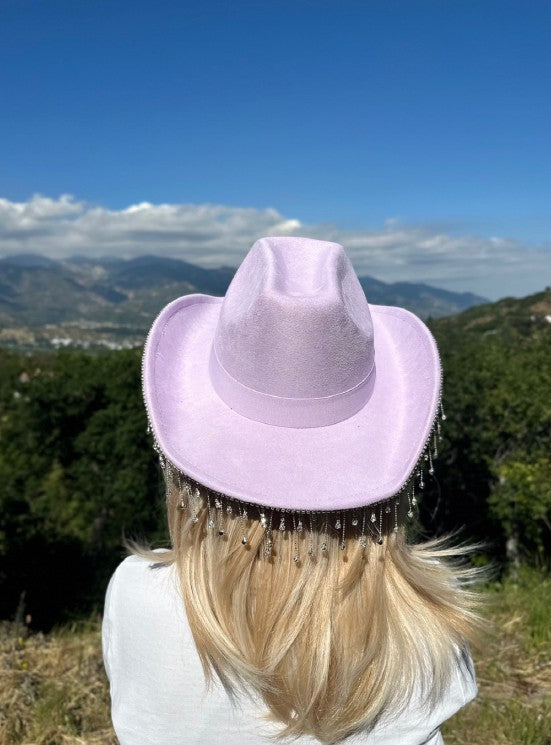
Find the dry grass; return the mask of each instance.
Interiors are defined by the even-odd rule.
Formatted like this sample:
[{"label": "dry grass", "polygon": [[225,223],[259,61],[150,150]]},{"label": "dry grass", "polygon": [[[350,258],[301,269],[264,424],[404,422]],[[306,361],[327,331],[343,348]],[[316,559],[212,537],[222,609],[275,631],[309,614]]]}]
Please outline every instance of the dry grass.
[{"label": "dry grass", "polygon": [[48,634],[28,634],[26,629],[4,623],[0,627],[0,745],[116,745],[117,741],[110,723],[109,692],[102,661],[99,618],[85,623],[66,627]]},{"label": "dry grass", "polygon": [[478,697],[443,726],[442,731],[447,745],[551,745],[551,575],[524,569],[516,581],[510,579],[501,584],[495,584],[487,592],[489,617],[491,621],[485,643],[475,657],[479,693]]},{"label": "dry grass", "polygon": [[[485,644],[476,657],[479,697],[444,725],[443,732],[447,745],[551,745],[551,576],[525,570],[516,583],[510,580],[501,585],[494,585],[486,592],[489,599],[492,628]],[[104,674],[101,653],[100,622],[97,618],[82,624],[63,628],[48,635],[27,633],[26,629],[7,624],[0,625],[0,745],[116,745],[117,741],[110,724],[108,686]]]}]

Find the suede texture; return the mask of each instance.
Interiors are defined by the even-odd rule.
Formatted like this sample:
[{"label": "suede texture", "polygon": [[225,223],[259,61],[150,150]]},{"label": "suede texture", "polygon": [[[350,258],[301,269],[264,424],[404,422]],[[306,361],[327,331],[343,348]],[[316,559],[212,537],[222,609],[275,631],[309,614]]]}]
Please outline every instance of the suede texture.
[{"label": "suede texture", "polygon": [[393,496],[404,486],[421,455],[437,414],[441,381],[440,360],[434,339],[424,323],[403,308],[370,305],[342,245],[302,238],[266,238],[256,242],[237,271],[224,298],[195,294],[178,298],[163,309],[153,325],[144,350],[144,398],[157,443],[174,466],[211,489],[254,504],[296,510],[337,510],[368,505]]}]

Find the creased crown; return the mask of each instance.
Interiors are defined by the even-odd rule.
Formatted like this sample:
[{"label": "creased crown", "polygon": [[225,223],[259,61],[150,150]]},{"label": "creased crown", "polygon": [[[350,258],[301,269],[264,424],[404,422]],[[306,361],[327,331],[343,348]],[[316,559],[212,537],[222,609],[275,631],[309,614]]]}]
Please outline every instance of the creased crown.
[{"label": "creased crown", "polygon": [[[367,400],[374,366],[373,324],[366,297],[344,248],[340,244],[304,238],[273,237],[260,239],[254,244],[234,276],[223,301],[211,351],[211,376],[217,392],[229,405],[250,418],[286,426],[317,426],[346,418],[359,409]],[[288,423],[288,408],[308,414],[291,417],[295,423]],[[307,423],[315,410],[313,422]]]}]

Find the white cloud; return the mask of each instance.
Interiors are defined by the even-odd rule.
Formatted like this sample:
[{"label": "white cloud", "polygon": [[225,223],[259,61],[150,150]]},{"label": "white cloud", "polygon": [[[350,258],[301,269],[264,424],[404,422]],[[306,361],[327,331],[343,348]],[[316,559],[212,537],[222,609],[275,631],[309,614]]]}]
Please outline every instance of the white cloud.
[{"label": "white cloud", "polygon": [[528,246],[517,240],[498,237],[454,236],[427,226],[408,226],[395,218],[388,218],[380,230],[346,231],[333,224],[306,224],[283,215],[274,208],[259,209],[209,204],[154,204],[144,202],[119,210],[112,210],[78,201],[69,195],[63,195],[57,199],[37,195],[21,204],[0,198],[0,256],[28,252],[40,253],[56,259],[78,254],[90,257],[110,256],[131,257],[147,253],[180,258],[209,268],[223,265],[238,266],[255,239],[267,235],[302,235],[339,242],[344,245],[358,274],[368,274],[385,281],[421,281],[448,289],[472,291],[492,298],[512,294],[520,295],[538,290],[551,282],[551,246]]}]

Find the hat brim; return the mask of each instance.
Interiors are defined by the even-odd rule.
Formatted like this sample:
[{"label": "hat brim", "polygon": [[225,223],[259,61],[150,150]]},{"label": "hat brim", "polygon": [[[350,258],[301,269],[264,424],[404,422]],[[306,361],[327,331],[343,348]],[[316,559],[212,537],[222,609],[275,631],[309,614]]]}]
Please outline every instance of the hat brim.
[{"label": "hat brim", "polygon": [[273,508],[321,511],[354,508],[375,503],[396,495],[408,481],[422,454],[437,416],[441,385],[441,367],[437,346],[429,330],[415,315],[399,307],[369,305],[374,327],[375,377],[372,394],[363,408],[346,420],[320,427],[297,428],[272,425],[249,419],[230,408],[216,393],[209,377],[209,355],[223,298],[194,293],[177,299],[161,310],[148,335],[143,356],[143,386],[146,408],[156,441],[173,466],[210,489],[247,502]]}]

